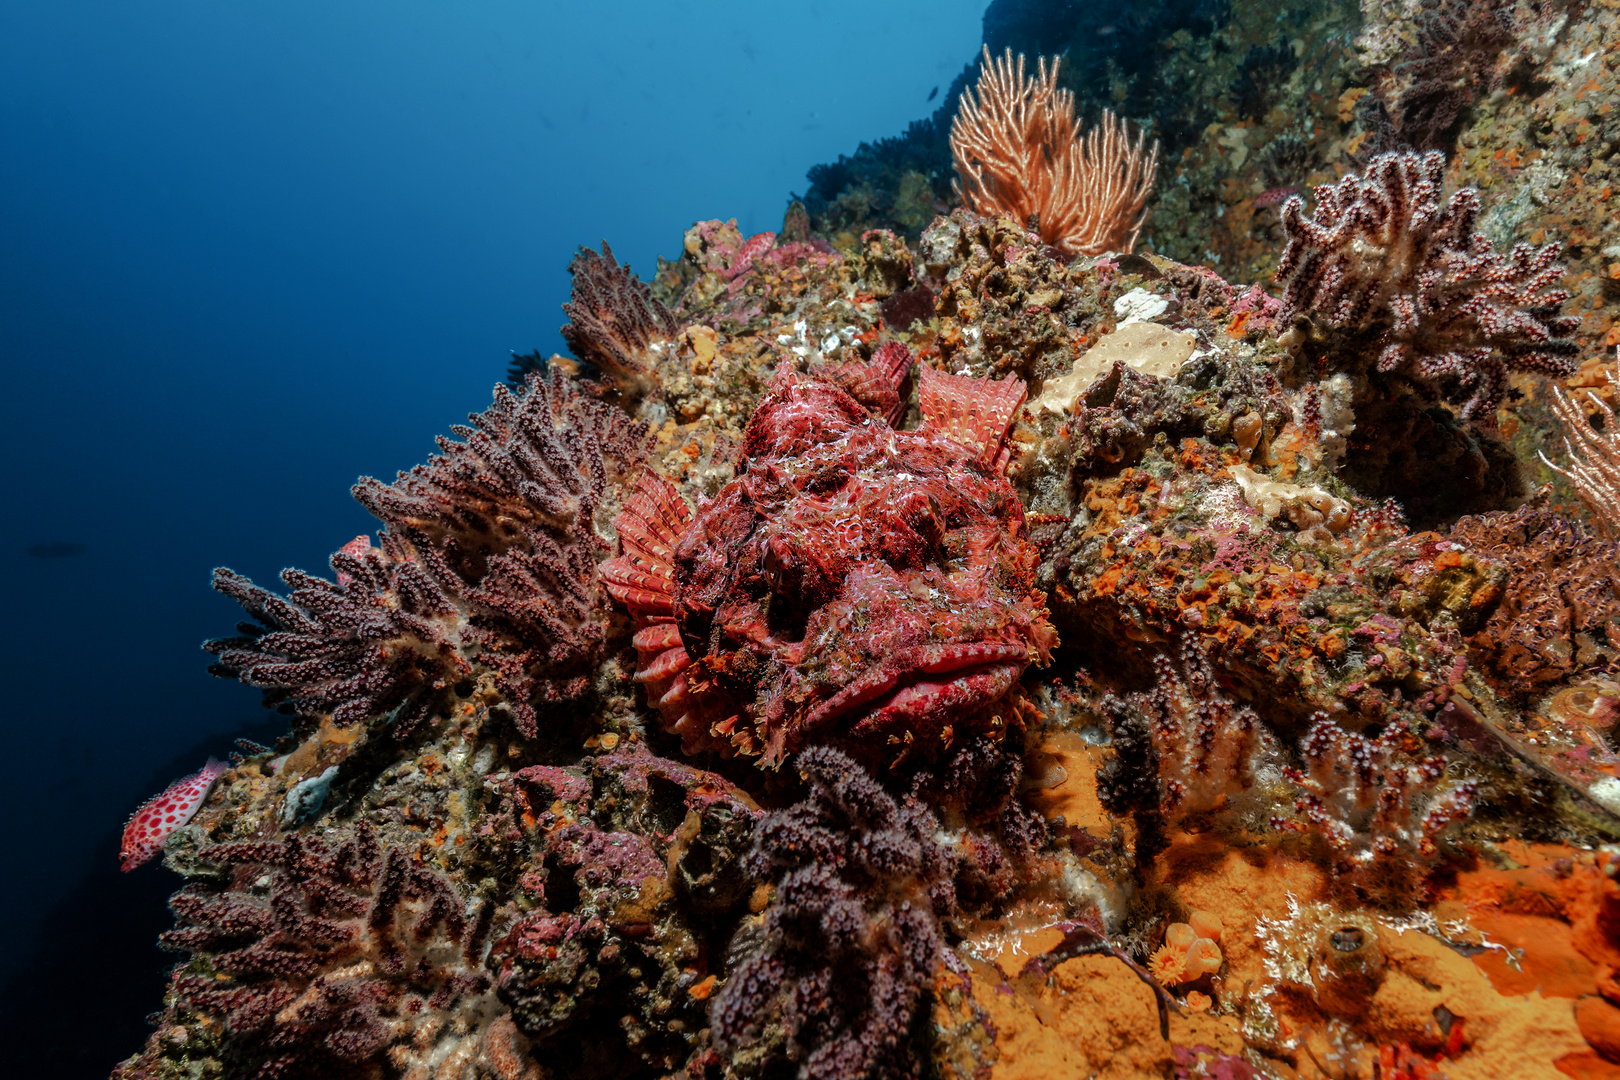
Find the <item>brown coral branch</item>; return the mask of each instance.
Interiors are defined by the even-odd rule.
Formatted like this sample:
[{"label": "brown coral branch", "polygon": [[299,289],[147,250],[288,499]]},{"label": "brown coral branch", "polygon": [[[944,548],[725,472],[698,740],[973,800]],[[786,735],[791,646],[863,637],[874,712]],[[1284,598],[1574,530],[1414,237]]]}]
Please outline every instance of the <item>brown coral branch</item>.
[{"label": "brown coral branch", "polygon": [[1144,205],[1155,179],[1158,143],[1144,155],[1144,132],[1131,143],[1127,125],[1105,109],[1100,124],[1081,136],[1072,93],[1057,88],[1058,59],[1038,58],[1038,76],[1026,78],[1023,54],[1015,62],[1010,48],[1001,59],[992,59],[986,45],[977,91],[963,94],[949,137],[959,179],[953,183],[959,199],[978,214],[1006,214],[1021,222],[1037,222],[1042,240],[1071,255],[1133,250],[1145,216]]}]

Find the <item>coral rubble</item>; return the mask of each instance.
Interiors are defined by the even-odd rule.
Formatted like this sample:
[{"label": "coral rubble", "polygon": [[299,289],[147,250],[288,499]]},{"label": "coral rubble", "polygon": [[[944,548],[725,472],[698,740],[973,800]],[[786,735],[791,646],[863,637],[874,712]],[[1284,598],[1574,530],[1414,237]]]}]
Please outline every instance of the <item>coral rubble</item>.
[{"label": "coral rubble", "polygon": [[[1618,64],[1569,54],[1620,35],[1607,6],[1368,4],[1258,13],[1255,5],[1141,3],[1111,25],[1091,6],[995,2],[984,25],[994,49],[1047,34],[1068,60],[1036,66],[1057,111],[1113,103],[1173,151],[1138,252],[1066,253],[1044,207],[949,207],[941,119],[821,171],[775,232],[700,221],[645,285],[603,249],[576,257],[566,357],[518,359],[518,378],[416,470],[354,488],[383,527],[332,556],[333,581],[287,570],[285,598],[222,569],[215,582],[255,620],[206,649],[294,721],[272,748],[253,744],[195,787],[196,814],[134,837],[186,878],[164,944],[181,953],[154,1034],[120,1077],[399,1076],[422,1080],[1137,1077],[1601,1077],[1619,1072],[1620,592],[1600,470],[1615,414],[1586,271],[1599,224],[1524,230],[1478,157],[1489,116],[1544,113],[1586,63],[1595,95]],[[1561,465],[1546,419],[1568,425],[1570,462]]]}]

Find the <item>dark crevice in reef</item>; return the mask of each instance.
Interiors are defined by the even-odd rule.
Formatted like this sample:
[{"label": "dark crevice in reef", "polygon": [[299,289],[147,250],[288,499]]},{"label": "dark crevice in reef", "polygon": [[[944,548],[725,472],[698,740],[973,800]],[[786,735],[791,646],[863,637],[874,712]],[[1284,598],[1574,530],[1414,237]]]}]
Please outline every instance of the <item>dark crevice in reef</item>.
[{"label": "dark crevice in reef", "polygon": [[1349,438],[1349,453],[1340,477],[1356,489],[1372,498],[1395,498],[1404,508],[1415,531],[1442,527],[1464,515],[1512,508],[1529,494],[1521,470],[1509,447],[1490,435],[1460,423],[1453,412],[1442,405],[1426,404],[1410,393],[1397,393],[1366,402],[1357,414],[1357,429]]}]

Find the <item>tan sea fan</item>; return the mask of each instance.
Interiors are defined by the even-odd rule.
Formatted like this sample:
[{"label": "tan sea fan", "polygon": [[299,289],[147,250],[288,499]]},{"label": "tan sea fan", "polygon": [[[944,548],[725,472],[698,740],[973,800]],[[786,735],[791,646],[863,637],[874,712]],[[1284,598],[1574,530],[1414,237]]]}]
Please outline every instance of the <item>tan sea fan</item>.
[{"label": "tan sea fan", "polygon": [[1072,92],[1057,88],[1058,59],[1039,58],[1036,78],[1026,78],[1024,55],[1014,58],[1010,48],[1001,59],[991,59],[987,46],[976,92],[964,93],[949,137],[959,179],[953,184],[960,200],[977,214],[1006,214],[1026,223],[1035,218],[1041,239],[1069,255],[1132,250],[1145,217],[1144,205],[1155,179],[1158,142],[1144,155],[1144,133],[1130,141],[1127,124],[1105,109],[1100,124],[1081,135]]},{"label": "tan sea fan", "polygon": [[[1542,452],[1539,456],[1547,466],[1569,479],[1605,534],[1611,538],[1620,537],[1620,430],[1614,410],[1595,394],[1588,391],[1585,398],[1601,412],[1603,425],[1600,431],[1589,421],[1585,403],[1554,382],[1552,399],[1549,403],[1560,424],[1569,461],[1568,468],[1557,466]],[[1620,349],[1616,350],[1616,371],[1620,373]],[[1611,383],[1617,380],[1614,374],[1610,374]]]}]

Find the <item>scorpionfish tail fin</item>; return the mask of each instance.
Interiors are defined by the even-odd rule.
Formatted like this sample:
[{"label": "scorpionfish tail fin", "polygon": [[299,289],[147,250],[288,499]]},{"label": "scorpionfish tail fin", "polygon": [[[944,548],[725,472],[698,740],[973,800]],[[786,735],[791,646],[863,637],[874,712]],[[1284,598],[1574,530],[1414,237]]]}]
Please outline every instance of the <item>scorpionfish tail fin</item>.
[{"label": "scorpionfish tail fin", "polygon": [[648,469],[614,521],[622,553],[601,565],[602,578],[610,594],[636,615],[646,617],[673,614],[673,550],[692,519],[692,511],[669,481]]},{"label": "scorpionfish tail fin", "polygon": [[1006,436],[1026,396],[1026,385],[1020,378],[1012,377],[1000,381],[947,373],[924,365],[920,370],[919,399],[925,425],[930,425],[948,438],[976,451],[982,464],[1000,470],[1010,458],[1010,448],[1005,445]]}]

